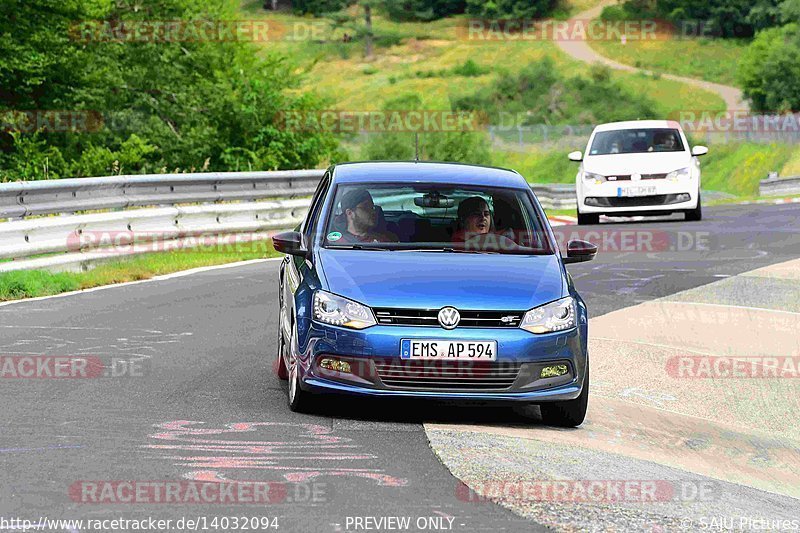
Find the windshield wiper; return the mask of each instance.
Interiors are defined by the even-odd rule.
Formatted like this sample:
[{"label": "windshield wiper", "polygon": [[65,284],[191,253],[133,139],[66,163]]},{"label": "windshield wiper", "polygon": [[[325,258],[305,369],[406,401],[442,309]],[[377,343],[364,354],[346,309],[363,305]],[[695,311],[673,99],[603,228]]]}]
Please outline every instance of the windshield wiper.
[{"label": "windshield wiper", "polygon": [[393,251],[394,248],[381,247],[377,246],[373,246],[361,244],[355,244],[349,245],[328,246],[328,248],[335,249],[347,249],[362,250],[385,251]]},{"label": "windshield wiper", "polygon": [[470,253],[493,254],[497,254],[501,252],[486,250],[472,250],[462,249],[450,247],[421,247],[419,248],[406,248],[400,249],[397,251],[414,252],[434,252],[457,253]]}]

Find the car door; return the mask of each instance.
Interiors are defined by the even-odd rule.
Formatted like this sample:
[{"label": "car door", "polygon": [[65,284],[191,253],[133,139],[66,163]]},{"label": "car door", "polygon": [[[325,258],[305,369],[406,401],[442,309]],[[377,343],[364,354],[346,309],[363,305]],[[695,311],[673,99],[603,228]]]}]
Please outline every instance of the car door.
[{"label": "car door", "polygon": [[[304,279],[314,267],[308,259],[301,257],[287,255],[283,260],[281,268],[280,301],[281,314],[280,318],[284,333],[289,340],[294,325],[297,321],[296,296],[303,283]],[[314,194],[308,211],[299,229],[307,246],[313,246],[313,232],[330,186],[330,172],[326,172],[319,184]]]}]

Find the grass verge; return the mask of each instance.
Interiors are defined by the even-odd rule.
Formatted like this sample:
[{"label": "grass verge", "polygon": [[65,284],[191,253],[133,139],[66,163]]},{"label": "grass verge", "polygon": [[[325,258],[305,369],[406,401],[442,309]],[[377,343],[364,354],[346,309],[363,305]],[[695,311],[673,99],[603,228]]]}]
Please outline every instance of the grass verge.
[{"label": "grass verge", "polygon": [[674,74],[732,86],[736,86],[737,61],[750,42],[745,39],[670,39],[672,40],[630,41],[624,44],[618,41],[591,41],[589,45],[600,54],[624,64],[657,72]]},{"label": "grass verge", "polygon": [[758,195],[759,180],[766,178],[770,171],[780,171],[792,157],[797,149],[793,144],[776,144],[732,143],[721,145],[714,145],[709,147],[709,154],[701,159],[702,169],[702,185],[704,189],[715,190],[729,193],[741,197]]},{"label": "grass verge", "polygon": [[270,242],[259,249],[245,251],[213,252],[198,250],[185,250],[144,254],[100,264],[94,269],[84,272],[52,272],[40,270],[20,270],[0,273],[0,301],[5,301],[52,295],[100,286],[147,279],[160,275],[206,266],[211,266],[262,258],[277,257],[283,255],[273,250]]},{"label": "grass verge", "polygon": [[[384,103],[408,94],[419,94],[425,109],[450,109],[450,99],[472,94],[509,74],[515,74],[526,65],[549,56],[560,73],[568,77],[577,75],[588,76],[591,66],[570,58],[557,47],[554,42],[541,40],[519,41],[467,40],[457,28],[464,23],[463,17],[452,17],[426,23],[389,21],[379,15],[372,17],[377,46],[374,57],[365,59],[363,42],[356,40],[346,43],[341,40],[346,28],[335,28],[330,19],[298,17],[286,12],[274,14],[261,10],[255,0],[243,2],[242,10],[249,17],[267,17],[289,28],[299,25],[314,24],[320,34],[313,40],[279,40],[263,43],[263,53],[277,52],[288,57],[298,72],[304,73],[304,84],[298,90],[312,89],[328,99],[334,109],[357,111],[382,109]],[[714,93],[680,83],[642,74],[613,71],[611,76],[637,92],[649,95],[657,104],[656,112],[664,116],[685,109],[725,110],[724,101]],[[458,75],[459,69],[468,59],[489,72],[481,75],[469,76]],[[576,9],[591,4],[589,0],[574,2]]]}]

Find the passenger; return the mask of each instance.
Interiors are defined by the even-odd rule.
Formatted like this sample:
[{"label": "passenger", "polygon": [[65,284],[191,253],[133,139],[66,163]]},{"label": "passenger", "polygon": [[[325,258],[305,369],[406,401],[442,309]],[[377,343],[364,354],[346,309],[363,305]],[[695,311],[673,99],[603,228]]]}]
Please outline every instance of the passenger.
[{"label": "passenger", "polygon": [[458,219],[457,227],[452,238],[453,242],[465,242],[465,248],[474,248],[478,250],[492,251],[500,249],[515,249],[519,246],[512,240],[505,236],[496,234],[492,214],[486,201],[481,196],[472,196],[460,202],[457,213]]},{"label": "passenger", "polygon": [[[358,188],[347,191],[341,199],[341,208],[346,220],[346,226],[341,236],[334,239],[344,243],[396,242],[398,242],[397,236],[390,232],[378,228],[377,212],[371,195],[366,189]],[[328,240],[334,242],[329,234]]]}]

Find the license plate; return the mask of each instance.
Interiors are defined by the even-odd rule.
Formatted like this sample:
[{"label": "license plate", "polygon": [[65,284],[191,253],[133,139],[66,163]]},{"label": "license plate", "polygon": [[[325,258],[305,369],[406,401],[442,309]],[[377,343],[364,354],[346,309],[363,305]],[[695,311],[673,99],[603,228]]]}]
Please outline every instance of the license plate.
[{"label": "license plate", "polygon": [[642,186],[640,187],[618,187],[617,194],[618,197],[624,196],[625,197],[634,197],[639,196],[654,195],[656,192],[656,186]]},{"label": "license plate", "polygon": [[451,360],[455,359],[477,361],[495,361],[497,356],[497,341],[463,341],[408,339],[403,339],[401,343],[401,359]]}]

